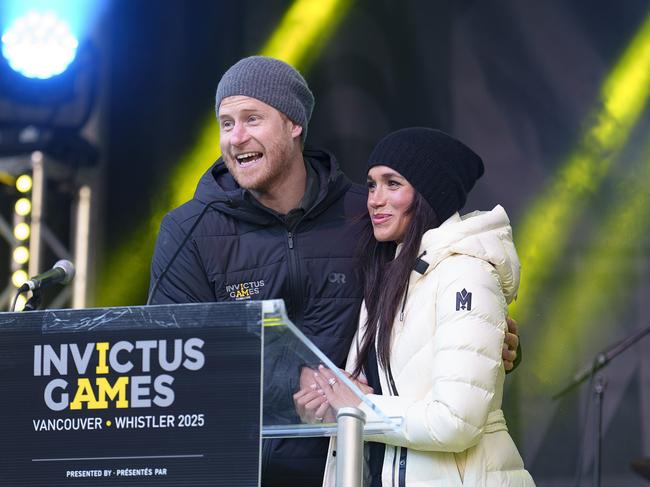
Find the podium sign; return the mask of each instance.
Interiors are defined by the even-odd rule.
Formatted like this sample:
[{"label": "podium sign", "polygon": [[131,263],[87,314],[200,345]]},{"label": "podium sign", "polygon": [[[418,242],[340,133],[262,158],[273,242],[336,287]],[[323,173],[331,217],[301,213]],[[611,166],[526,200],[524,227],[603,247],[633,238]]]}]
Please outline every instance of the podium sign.
[{"label": "podium sign", "polygon": [[103,485],[244,486],[259,485],[262,342],[262,304],[248,303],[173,305],[0,314],[0,485],[23,486],[99,486]]}]

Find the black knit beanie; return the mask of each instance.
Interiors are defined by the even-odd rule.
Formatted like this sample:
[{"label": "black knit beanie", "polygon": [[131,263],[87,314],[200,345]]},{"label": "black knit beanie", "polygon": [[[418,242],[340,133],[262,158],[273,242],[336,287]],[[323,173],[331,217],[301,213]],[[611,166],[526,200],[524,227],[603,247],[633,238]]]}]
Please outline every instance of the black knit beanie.
[{"label": "black knit beanie", "polygon": [[215,103],[216,114],[218,118],[221,101],[225,98],[230,96],[241,95],[255,98],[273,107],[285,115],[294,122],[302,127],[301,139],[304,144],[306,138],[308,126],[314,105],[314,97],[302,75],[293,67],[286,63],[274,58],[263,56],[250,56],[239,61],[229,68],[222,77],[217,87]]},{"label": "black knit beanie", "polygon": [[439,220],[443,222],[464,206],[468,193],[484,172],[483,162],[477,154],[461,142],[442,131],[428,128],[415,127],[402,129],[385,136],[372,151],[368,161],[368,170],[374,166],[382,165],[390,167],[400,173],[424,198],[435,212]]}]

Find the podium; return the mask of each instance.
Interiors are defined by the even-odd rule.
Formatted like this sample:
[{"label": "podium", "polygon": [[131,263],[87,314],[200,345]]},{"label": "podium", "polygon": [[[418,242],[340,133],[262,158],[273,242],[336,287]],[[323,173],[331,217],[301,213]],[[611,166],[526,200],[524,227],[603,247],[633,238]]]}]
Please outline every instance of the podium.
[{"label": "podium", "polygon": [[400,418],[389,418],[365,397],[287,318],[282,300],[41,311],[0,314],[0,433],[0,485],[29,486],[165,485],[170,486],[259,486],[262,438],[331,436],[340,431],[336,423],[302,424],[295,411],[292,398],[302,369],[323,364],[336,373],[338,380],[351,386],[370,413],[363,434],[375,434],[400,428]]}]

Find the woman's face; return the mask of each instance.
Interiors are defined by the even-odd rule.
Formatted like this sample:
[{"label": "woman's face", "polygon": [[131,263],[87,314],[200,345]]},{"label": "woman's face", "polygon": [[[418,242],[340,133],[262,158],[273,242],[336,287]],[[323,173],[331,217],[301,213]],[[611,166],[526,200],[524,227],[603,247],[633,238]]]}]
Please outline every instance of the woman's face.
[{"label": "woman's face", "polygon": [[388,241],[402,242],[411,221],[411,215],[408,211],[414,199],[415,189],[404,177],[394,170],[386,166],[374,166],[369,170],[367,178],[368,192],[367,208],[371,218],[375,239],[381,242]]}]

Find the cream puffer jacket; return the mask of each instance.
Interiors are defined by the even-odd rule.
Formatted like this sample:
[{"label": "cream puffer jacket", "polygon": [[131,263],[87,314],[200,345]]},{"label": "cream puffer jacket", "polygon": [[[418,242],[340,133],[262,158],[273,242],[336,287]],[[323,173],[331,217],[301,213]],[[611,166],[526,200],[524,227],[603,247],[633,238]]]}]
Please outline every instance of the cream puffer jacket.
[{"label": "cream puffer jacket", "polygon": [[[403,317],[396,317],[391,342],[390,367],[398,395],[391,394],[387,371],[378,366],[383,394],[367,396],[387,415],[404,418],[402,431],[370,438],[386,444],[382,476],[383,486],[535,486],[507,430],[501,407],[505,371],[501,360],[506,323],[507,306],[516,296],[519,283],[519,260],[514,246],[508,217],[501,205],[488,212],[474,212],[462,218],[456,213],[439,227],[424,233],[419,254],[428,265],[423,274],[413,271],[410,277]],[[360,327],[348,358],[347,369],[353,369],[366,318],[365,305],[360,316]],[[332,441],[323,485],[333,486],[335,481],[335,441]],[[361,408],[372,419],[373,411],[363,404]],[[408,451],[400,471],[400,463],[405,447]]]}]

